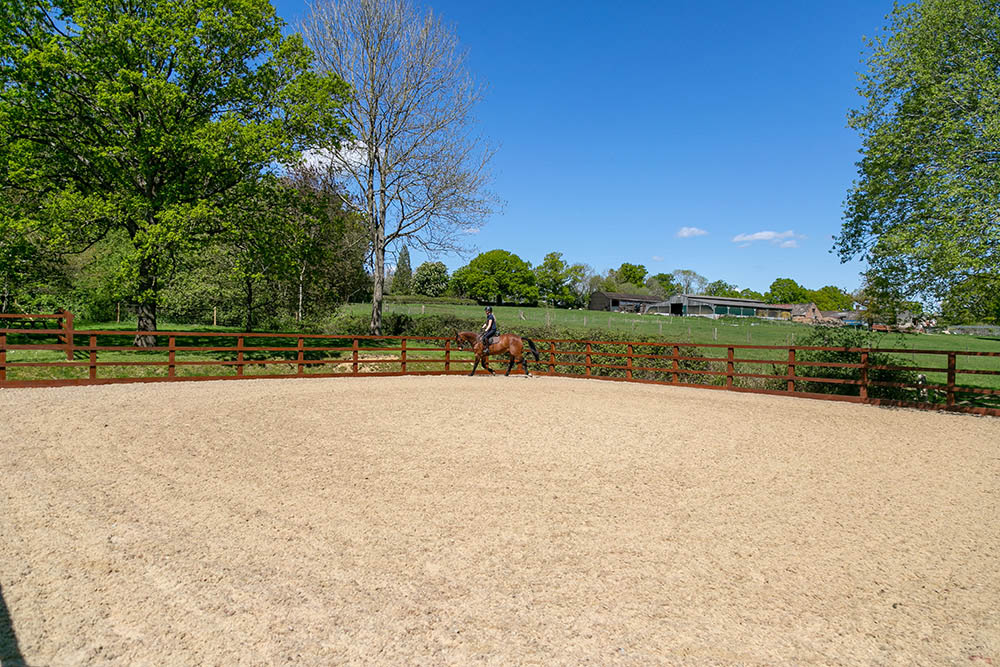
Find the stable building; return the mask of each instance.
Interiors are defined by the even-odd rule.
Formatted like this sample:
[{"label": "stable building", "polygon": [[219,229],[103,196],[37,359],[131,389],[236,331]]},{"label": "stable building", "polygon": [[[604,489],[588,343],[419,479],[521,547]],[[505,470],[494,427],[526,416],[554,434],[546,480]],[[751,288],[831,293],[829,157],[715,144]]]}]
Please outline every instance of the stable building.
[{"label": "stable building", "polygon": [[588,308],[591,310],[621,312],[642,312],[645,307],[660,301],[659,297],[648,295],[640,295],[598,291],[591,294]]},{"label": "stable building", "polygon": [[786,304],[770,304],[754,299],[682,294],[672,297],[668,300],[651,304],[644,309],[643,313],[684,316],[698,316],[716,318],[725,316],[752,317],[787,320],[791,319],[793,306]]}]

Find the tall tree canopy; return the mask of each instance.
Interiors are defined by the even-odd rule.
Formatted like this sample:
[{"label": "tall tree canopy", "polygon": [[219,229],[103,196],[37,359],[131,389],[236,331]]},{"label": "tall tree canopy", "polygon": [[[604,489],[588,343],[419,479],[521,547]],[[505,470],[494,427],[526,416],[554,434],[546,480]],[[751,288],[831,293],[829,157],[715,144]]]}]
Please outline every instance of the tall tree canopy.
[{"label": "tall tree canopy", "polygon": [[314,4],[303,27],[321,69],[338,75],[352,85],[355,94],[345,109],[355,138],[348,151],[327,145],[326,155],[342,175],[352,195],[348,200],[368,224],[372,249],[373,291],[370,333],[380,333],[385,276],[385,248],[404,240],[427,251],[451,250],[461,245],[461,233],[477,229],[490,212],[493,200],[486,189],[489,179],[487,168],[492,152],[475,133],[473,111],[483,92],[466,70],[466,56],[452,30],[429,11],[425,12],[408,0],[320,0]]},{"label": "tall tree canopy", "polygon": [[536,285],[536,278],[530,264],[513,253],[498,249],[479,254],[467,266],[457,269],[452,277],[452,284],[457,293],[485,302],[498,303],[508,302],[527,303],[536,303],[539,297],[539,291]]},{"label": "tall tree canopy", "polygon": [[904,294],[942,297],[957,283],[978,284],[977,277],[1000,275],[1000,39],[1000,5],[994,0],[925,0],[895,7],[884,33],[870,42],[871,51],[859,90],[866,103],[850,114],[850,125],[860,133],[863,145],[858,177],[847,198],[844,225],[834,247],[843,261],[859,256],[871,264],[869,282],[885,282]]},{"label": "tall tree canopy", "polygon": [[534,269],[540,299],[552,305],[571,306],[580,303],[580,295],[573,289],[584,277],[586,270],[583,264],[568,264],[562,257],[562,253],[552,252],[545,255],[542,263]]},{"label": "tall tree canopy", "polygon": [[157,296],[176,256],[207,240],[216,231],[237,188],[242,196],[278,163],[293,164],[302,148],[339,139],[345,126],[339,110],[348,89],[338,77],[313,73],[310,53],[297,35],[284,36],[284,25],[267,0],[133,0],[124,4],[102,0],[0,0],[0,185],[4,192],[0,225],[43,230],[50,242],[69,250],[84,248],[113,232],[125,233],[131,243],[121,265],[122,280],[139,306],[139,329],[155,330]]}]

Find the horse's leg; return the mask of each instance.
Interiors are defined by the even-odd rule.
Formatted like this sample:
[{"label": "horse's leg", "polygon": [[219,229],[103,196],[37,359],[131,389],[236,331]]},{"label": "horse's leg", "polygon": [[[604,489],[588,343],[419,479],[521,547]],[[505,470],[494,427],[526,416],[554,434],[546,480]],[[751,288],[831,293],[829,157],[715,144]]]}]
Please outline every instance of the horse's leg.
[{"label": "horse's leg", "polygon": [[527,362],[527,354],[521,356],[520,361],[522,368],[524,372],[527,377],[532,377],[528,369]]},{"label": "horse's leg", "polygon": [[511,355],[509,361],[508,365],[507,370],[504,375],[508,377],[515,363],[515,359],[513,355]]},{"label": "horse's leg", "polygon": [[475,357],[474,365],[471,372],[470,372],[469,376],[474,376],[480,361],[480,355],[476,354]]}]

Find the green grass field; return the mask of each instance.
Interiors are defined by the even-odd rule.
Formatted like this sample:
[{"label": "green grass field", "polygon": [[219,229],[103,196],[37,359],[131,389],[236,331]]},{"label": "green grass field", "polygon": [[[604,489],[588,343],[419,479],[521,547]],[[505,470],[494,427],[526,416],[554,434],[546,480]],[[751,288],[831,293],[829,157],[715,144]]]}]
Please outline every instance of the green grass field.
[{"label": "green grass field", "polygon": [[[713,320],[697,317],[672,317],[498,305],[494,310],[501,332],[518,333],[525,329],[574,330],[575,337],[623,342],[638,337],[653,337],[668,342],[725,345],[765,345],[784,346],[800,344],[813,327],[798,323],[732,318]],[[1000,352],[1000,339],[964,335],[876,333],[875,346],[882,349],[903,349],[909,352],[896,355],[897,360],[909,365],[944,367],[945,358],[919,354],[919,350]],[[383,312],[406,314],[418,319],[422,315],[450,315],[475,321],[483,317],[482,307],[441,304],[387,304]],[[193,337],[178,340],[178,344],[210,347],[235,345],[236,340],[194,336],[199,332],[239,332],[238,328],[202,326],[160,322],[160,330],[191,332]],[[83,366],[74,368],[25,367],[8,369],[8,379],[86,378],[89,369]],[[271,374],[295,372],[295,352],[247,352],[245,359],[286,358],[288,363],[255,364],[246,374]],[[166,367],[123,366],[99,368],[99,377],[132,377],[167,375]],[[167,361],[167,352],[101,351],[98,361]],[[8,362],[29,361],[37,362],[66,361],[63,353],[56,351],[11,351],[7,355]],[[235,361],[236,353],[230,352],[177,352],[175,361],[206,362]],[[236,375],[235,365],[191,366],[178,366],[176,375]],[[1000,370],[1000,358],[958,356],[958,370]],[[959,384],[1000,389],[1000,375],[959,375]],[[76,322],[77,329],[134,331],[135,322]],[[441,364],[421,363],[419,358],[440,358],[441,353],[410,350],[408,370],[437,370]],[[736,356],[753,359],[778,359],[782,352],[763,350],[741,350]],[[350,365],[307,365],[306,373],[349,371]],[[351,353],[333,351],[308,354],[307,358],[343,359]],[[369,370],[399,371],[399,364],[378,361],[367,364]],[[277,338],[254,341],[257,346],[295,346],[286,339]],[[345,308],[348,314],[366,316],[370,311],[369,304],[353,304]],[[125,335],[119,340],[100,339],[100,345],[131,345],[131,339]],[[365,358],[398,356],[398,352],[368,350]],[[944,384],[945,373],[927,373],[930,384]],[[77,350],[75,361],[85,363],[90,358],[85,351]],[[708,356],[725,357],[725,350],[704,350]],[[339,346],[307,338],[306,345]],[[387,343],[362,343],[368,347],[392,347]],[[454,352],[452,359],[468,359],[470,355]],[[76,345],[86,345],[87,339],[79,336]],[[57,342],[33,337],[30,342]],[[759,366],[748,371],[762,372]]]}]

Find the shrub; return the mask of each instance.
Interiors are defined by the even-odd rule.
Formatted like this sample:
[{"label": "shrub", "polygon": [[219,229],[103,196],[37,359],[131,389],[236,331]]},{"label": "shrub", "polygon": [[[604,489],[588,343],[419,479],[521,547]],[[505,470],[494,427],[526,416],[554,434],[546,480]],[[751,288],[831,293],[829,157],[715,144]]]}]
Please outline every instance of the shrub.
[{"label": "shrub", "polygon": [[[873,348],[873,337],[869,332],[848,327],[828,328],[817,327],[798,344],[805,346],[835,347],[844,349],[826,351],[814,350],[800,352],[796,361],[836,363],[861,363],[861,352],[851,352],[846,348]],[[809,377],[854,380],[861,380],[861,369],[853,367],[804,367],[799,370],[800,374],[808,373]],[[860,395],[860,385],[844,383],[802,382],[798,386],[805,392],[845,395]],[[917,379],[917,372],[906,370],[869,369],[868,374],[869,382],[915,383]],[[901,400],[914,399],[913,388],[869,386],[868,397]],[[903,365],[903,361],[888,354],[873,351],[869,354],[868,365]]]}]

